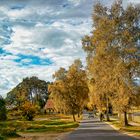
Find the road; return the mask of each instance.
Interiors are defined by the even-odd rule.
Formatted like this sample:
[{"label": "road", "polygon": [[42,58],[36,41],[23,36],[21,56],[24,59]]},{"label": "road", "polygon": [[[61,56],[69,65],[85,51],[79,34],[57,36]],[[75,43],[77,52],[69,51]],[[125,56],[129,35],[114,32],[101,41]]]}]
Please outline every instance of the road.
[{"label": "road", "polygon": [[101,122],[97,119],[84,119],[81,123],[79,128],[65,137],[64,140],[138,140],[138,138],[131,137],[127,135],[120,133],[112,128],[111,126],[103,122]]}]

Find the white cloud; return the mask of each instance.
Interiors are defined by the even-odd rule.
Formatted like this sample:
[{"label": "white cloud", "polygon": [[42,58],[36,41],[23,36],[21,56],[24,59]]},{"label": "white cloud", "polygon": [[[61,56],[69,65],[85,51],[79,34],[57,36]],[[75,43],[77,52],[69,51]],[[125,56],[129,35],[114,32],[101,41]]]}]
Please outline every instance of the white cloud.
[{"label": "white cloud", "polygon": [[82,2],[86,0],[84,0],[67,0],[72,3],[76,6],[77,6]]},{"label": "white cloud", "polygon": [[[13,33],[11,37],[11,39],[12,43],[4,46],[4,50],[11,53],[15,55],[20,54],[28,55],[32,55],[37,56],[41,58],[47,58],[50,54],[48,53],[54,53],[58,56],[61,52],[64,56],[65,55],[65,51],[67,52],[68,48],[71,53],[71,55],[75,55],[72,53],[75,52],[76,48],[79,52],[78,48],[82,49],[81,48],[81,44],[80,43],[83,36],[89,33],[91,24],[91,20],[87,20],[85,21],[86,22],[82,21],[76,25],[71,25],[73,24],[69,21],[63,21],[59,22],[57,21],[52,24],[47,25],[42,23],[38,23],[33,27],[29,28],[29,27],[18,26],[14,26],[13,29],[14,32]],[[81,52],[80,50],[79,54]]]},{"label": "white cloud", "polygon": [[[64,20],[66,21],[57,21],[52,24],[37,23],[34,27],[22,26],[17,25],[13,26],[13,32],[11,38],[12,43],[7,45],[3,46],[3,49],[7,52],[13,54],[5,57],[5,62],[2,58],[0,69],[1,69],[0,73],[0,77],[4,82],[1,83],[0,92],[5,95],[6,91],[7,92],[21,81],[23,77],[35,75],[42,79],[46,80],[51,80],[52,78],[52,74],[61,67],[63,67],[67,68],[72,63],[74,59],[81,58],[82,60],[85,58],[85,54],[83,52],[81,48],[81,39],[83,35],[87,34],[90,30],[89,26],[91,21],[90,20],[86,21],[87,22],[82,21],[74,25],[73,26],[74,21],[70,20],[71,21]],[[37,56],[41,59],[50,58],[53,63],[52,65],[48,66],[42,66],[34,65],[27,67],[19,67],[18,63],[12,61],[19,58],[18,54],[27,55]],[[30,63],[32,59],[24,59],[19,62],[22,63]],[[4,75],[1,77],[2,73]]]},{"label": "white cloud", "polygon": [[[10,42],[0,46],[3,52],[5,53],[0,56],[0,94],[6,95],[4,94],[18,84],[24,77],[29,76],[35,75],[42,79],[47,81],[52,79],[51,75],[62,66],[66,68],[72,63],[74,59],[80,58],[85,63],[85,55],[81,47],[81,38],[85,35],[90,33],[92,27],[92,21],[91,16],[94,0],[41,0],[37,1],[33,0],[26,1],[8,0],[6,1],[0,1],[0,10],[1,28],[0,26],[1,33],[0,37],[5,41]],[[49,58],[54,63],[46,66],[44,65],[37,65],[33,64],[28,66],[24,66],[18,65],[24,63],[31,63],[32,59],[24,58],[19,62],[13,61],[19,59],[19,54],[31,56],[35,56],[39,57],[43,64],[45,58]],[[12,5],[16,6],[17,3],[24,6],[20,9],[11,9]],[[12,28],[13,32],[4,29],[3,28],[4,24],[5,25]],[[101,1],[109,5],[113,0],[109,1],[103,0]],[[138,4],[139,0],[138,0],[133,1]],[[126,0],[129,2],[133,2],[132,0]]]},{"label": "white cloud", "polygon": [[140,0],[128,0],[128,3],[133,3],[137,4],[140,3]]}]

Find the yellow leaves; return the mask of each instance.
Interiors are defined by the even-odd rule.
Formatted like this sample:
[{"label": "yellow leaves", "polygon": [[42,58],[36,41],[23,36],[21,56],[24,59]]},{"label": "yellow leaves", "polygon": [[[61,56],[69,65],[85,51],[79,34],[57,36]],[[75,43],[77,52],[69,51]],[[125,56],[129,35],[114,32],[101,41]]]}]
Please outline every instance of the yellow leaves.
[{"label": "yellow leaves", "polygon": [[106,9],[106,7],[100,4],[95,5],[94,9],[93,18],[94,26],[90,36],[86,38],[86,42],[88,42],[87,48],[88,50],[88,45],[91,49],[94,45],[94,51],[89,51],[87,58],[87,65],[89,77],[90,79],[94,79],[94,82],[89,82],[88,84],[90,92],[90,96],[94,101],[97,105],[102,107],[104,103],[104,97],[107,96],[111,98],[114,103],[113,104],[118,107],[119,110],[123,111],[129,108],[132,104],[131,102],[132,96],[135,96],[133,91],[135,91],[133,82],[133,78],[139,73],[139,65],[140,67],[139,57],[140,49],[138,45],[140,28],[138,22],[137,22],[140,16],[140,10],[133,6],[128,7],[124,10],[121,2],[117,1],[111,7]]},{"label": "yellow leaves", "polygon": [[89,53],[89,52],[93,52],[93,51],[95,48],[94,44],[93,46],[92,43],[92,38],[89,36],[85,36],[82,40],[82,47],[84,50],[85,51]]},{"label": "yellow leaves", "polygon": [[126,48],[124,49],[125,53],[132,54],[137,52],[139,50],[135,47],[128,47],[130,48]]},{"label": "yellow leaves", "polygon": [[130,32],[128,30],[124,30],[123,33],[124,37],[126,37],[128,39],[130,36]]},{"label": "yellow leaves", "polygon": [[93,41],[92,39],[94,45],[97,46],[102,46],[106,47],[107,46],[109,42],[113,40],[115,35],[114,32],[114,21],[107,18],[104,18],[103,20],[103,17],[99,23],[98,28],[95,28],[97,29],[93,31],[94,36]]},{"label": "yellow leaves", "polygon": [[112,15],[114,16],[112,17],[119,17],[122,13],[123,12],[122,9],[122,1],[114,1],[116,2],[112,5],[110,10]]},{"label": "yellow leaves", "polygon": [[127,29],[125,29],[125,30],[121,32],[122,40],[123,43],[129,45],[129,43],[132,43],[134,38],[133,34]]},{"label": "yellow leaves", "polygon": [[27,101],[24,101],[26,102],[22,105],[21,109],[22,107],[22,111],[27,112],[36,112],[36,108],[31,102]]},{"label": "yellow leaves", "polygon": [[[79,111],[86,103],[88,99],[88,92],[87,79],[85,71],[82,68],[82,64],[80,60],[75,60],[73,64],[69,67],[68,71],[61,71],[59,70],[56,72],[57,74],[55,78],[55,80],[53,84],[49,86],[49,90],[51,93],[51,97],[53,98],[55,107],[58,109],[56,110],[62,111],[63,109],[63,111],[71,113],[73,110],[76,114],[76,111]],[[60,75],[65,75],[62,77],[60,79]]]},{"label": "yellow leaves", "polygon": [[65,77],[66,70],[64,68],[60,67],[60,69],[56,72],[55,73],[54,75],[53,73],[53,78],[56,78],[61,80],[62,79]]},{"label": "yellow leaves", "polygon": [[31,102],[27,101],[26,100],[22,106],[21,105],[22,116],[26,118],[24,119],[30,120],[31,121],[34,117],[37,111],[38,111],[38,107],[33,105]]}]

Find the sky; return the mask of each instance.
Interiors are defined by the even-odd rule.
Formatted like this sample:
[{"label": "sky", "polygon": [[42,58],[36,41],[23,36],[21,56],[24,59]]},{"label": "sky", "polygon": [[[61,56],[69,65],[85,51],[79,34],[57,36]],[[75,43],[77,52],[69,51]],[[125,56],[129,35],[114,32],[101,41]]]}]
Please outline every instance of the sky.
[{"label": "sky", "polygon": [[[67,68],[72,64],[74,60],[80,58],[84,64],[85,62],[85,54],[82,49],[81,39],[85,35],[89,34],[92,28],[92,23],[91,16],[95,0],[0,0],[0,95],[5,96],[7,92],[11,90],[14,87],[26,77],[36,76],[43,80],[50,81],[52,80],[52,74],[56,71],[61,67]],[[131,2],[136,4],[140,3],[140,0],[124,0],[124,6]],[[114,0],[100,0],[100,2],[104,4],[109,6]]]}]

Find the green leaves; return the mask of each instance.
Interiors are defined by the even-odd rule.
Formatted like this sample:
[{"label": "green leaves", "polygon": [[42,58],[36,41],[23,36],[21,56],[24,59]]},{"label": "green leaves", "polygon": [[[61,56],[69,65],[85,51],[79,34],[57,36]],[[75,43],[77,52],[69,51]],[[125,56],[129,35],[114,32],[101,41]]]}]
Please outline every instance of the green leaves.
[{"label": "green leaves", "polygon": [[48,99],[48,84],[50,83],[39,79],[36,77],[32,77],[30,78],[26,78],[13,89],[7,94],[7,96],[6,100],[8,104],[13,104],[17,106],[21,106],[25,101],[29,101],[33,104],[39,105],[41,109],[42,108],[43,108],[45,104],[47,99]]},{"label": "green leaves", "polygon": [[0,120],[6,120],[7,119],[7,115],[6,108],[5,100],[0,96]]}]

